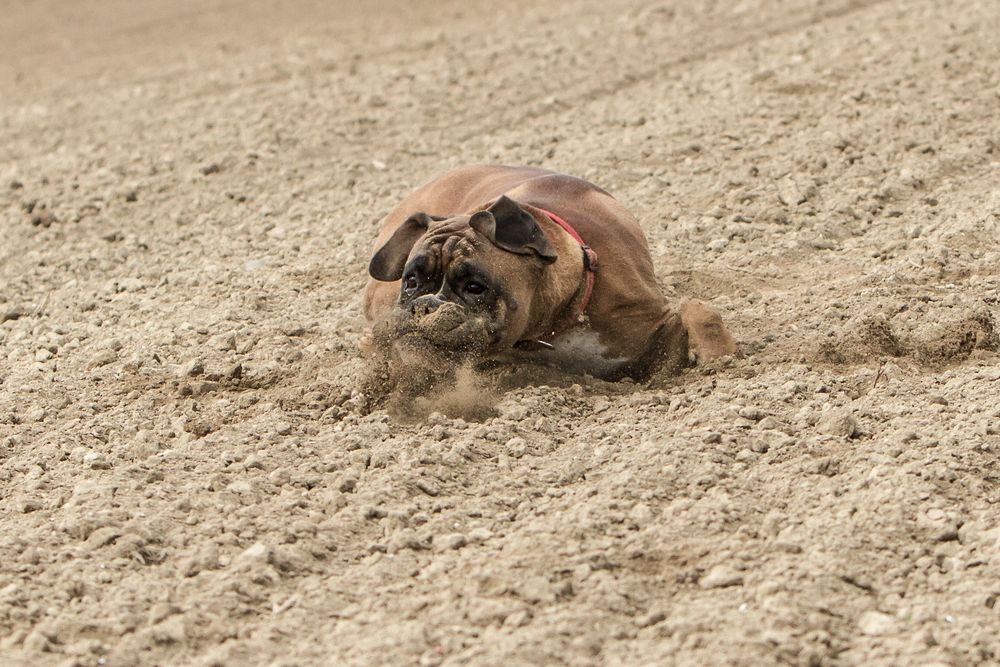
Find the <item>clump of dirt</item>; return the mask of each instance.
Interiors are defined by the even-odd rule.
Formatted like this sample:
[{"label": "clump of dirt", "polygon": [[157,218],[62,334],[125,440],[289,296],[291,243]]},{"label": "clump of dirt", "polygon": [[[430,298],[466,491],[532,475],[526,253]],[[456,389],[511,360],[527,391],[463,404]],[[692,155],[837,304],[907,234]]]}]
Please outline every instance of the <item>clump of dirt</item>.
[{"label": "clump of dirt", "polygon": [[474,316],[458,304],[446,302],[428,313],[417,315],[397,310],[375,325],[372,332],[373,350],[361,382],[362,391],[372,406],[384,406],[397,417],[406,420],[417,419],[436,411],[452,417],[480,419],[488,415],[496,398],[494,392],[485,390],[486,384],[473,369],[477,353],[484,350],[489,340],[489,333],[483,318]]},{"label": "clump of dirt", "polygon": [[389,412],[398,418],[406,420],[422,420],[436,411],[450,418],[458,418],[468,421],[482,421],[494,415],[496,405],[501,395],[489,375],[477,372],[469,363],[456,368],[432,385],[425,388],[423,395],[409,396],[402,392],[398,392],[391,398],[387,407]]},{"label": "clump of dirt", "polygon": [[917,342],[914,346],[914,355],[917,360],[929,364],[943,364],[967,358],[976,350],[995,351],[1000,347],[1000,342],[993,317],[988,311],[982,310],[941,326],[938,332],[927,339]]},{"label": "clump of dirt", "polygon": [[843,331],[832,340],[819,344],[818,355],[821,360],[832,363],[858,363],[880,357],[909,357],[920,363],[934,366],[967,359],[974,350],[994,351],[998,349],[998,336],[992,315],[984,310],[962,316],[952,321],[934,325],[932,334],[922,335],[901,336],[888,319],[880,315],[869,316],[848,324]]},{"label": "clump of dirt", "polygon": [[407,360],[380,355],[370,358],[358,385],[369,409],[385,408],[395,419],[406,422],[420,421],[435,412],[469,421],[481,421],[492,415],[494,406],[499,399],[499,391],[496,381],[490,374],[478,371],[471,362],[457,364],[438,355],[435,350],[427,347],[420,349],[408,344]]},{"label": "clump of dirt", "polygon": [[907,354],[907,346],[895,332],[887,319],[879,314],[864,318],[852,323],[835,339],[822,342],[819,347],[818,355],[821,360],[833,363],[853,363],[880,356],[900,357]]}]

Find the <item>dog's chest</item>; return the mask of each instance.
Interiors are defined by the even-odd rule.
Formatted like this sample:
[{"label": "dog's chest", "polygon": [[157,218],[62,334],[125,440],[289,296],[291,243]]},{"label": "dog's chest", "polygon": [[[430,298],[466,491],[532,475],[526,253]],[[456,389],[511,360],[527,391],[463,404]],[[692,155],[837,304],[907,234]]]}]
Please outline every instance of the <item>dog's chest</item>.
[{"label": "dog's chest", "polygon": [[530,351],[516,352],[509,360],[514,361],[526,361],[554,366],[570,372],[582,374],[586,373],[598,377],[612,376],[632,359],[615,355],[600,339],[599,334],[590,328],[577,327],[562,334],[551,341],[552,349],[539,349]]}]

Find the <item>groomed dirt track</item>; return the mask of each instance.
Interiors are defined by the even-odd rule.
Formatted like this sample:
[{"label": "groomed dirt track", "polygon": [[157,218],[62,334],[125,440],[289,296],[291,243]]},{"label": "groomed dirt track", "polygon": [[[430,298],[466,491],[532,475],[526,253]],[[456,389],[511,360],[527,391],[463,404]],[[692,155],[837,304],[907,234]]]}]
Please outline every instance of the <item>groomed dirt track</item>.
[{"label": "groomed dirt track", "polygon": [[[22,0],[4,6],[0,31],[0,665],[924,665],[994,665],[1000,661],[1000,362],[997,337],[1000,259],[1000,8],[994,0],[846,0],[397,2]],[[407,191],[446,168],[476,162],[538,165],[588,178],[612,192],[642,220],[665,291],[712,301],[739,339],[743,356],[640,385],[550,374],[509,381],[476,399],[486,416],[455,418],[446,406],[416,421],[397,418],[362,392],[360,296],[376,222]]]}]

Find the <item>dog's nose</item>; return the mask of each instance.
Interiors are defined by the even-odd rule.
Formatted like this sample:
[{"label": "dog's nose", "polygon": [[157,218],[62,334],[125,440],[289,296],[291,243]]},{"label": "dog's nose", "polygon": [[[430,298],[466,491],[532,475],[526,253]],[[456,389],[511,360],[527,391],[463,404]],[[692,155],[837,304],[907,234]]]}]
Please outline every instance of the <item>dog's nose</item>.
[{"label": "dog's nose", "polygon": [[411,314],[418,317],[427,315],[434,311],[445,302],[436,295],[426,295],[416,298],[410,306]]}]

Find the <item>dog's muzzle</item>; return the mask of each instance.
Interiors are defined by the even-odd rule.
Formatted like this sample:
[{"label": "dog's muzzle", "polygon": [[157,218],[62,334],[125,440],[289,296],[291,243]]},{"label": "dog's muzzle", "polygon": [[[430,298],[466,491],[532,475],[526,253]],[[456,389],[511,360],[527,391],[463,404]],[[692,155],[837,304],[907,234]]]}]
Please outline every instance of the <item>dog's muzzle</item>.
[{"label": "dog's muzzle", "polygon": [[445,301],[435,294],[417,297],[410,305],[410,313],[413,317],[420,318],[429,315],[446,303]]}]

